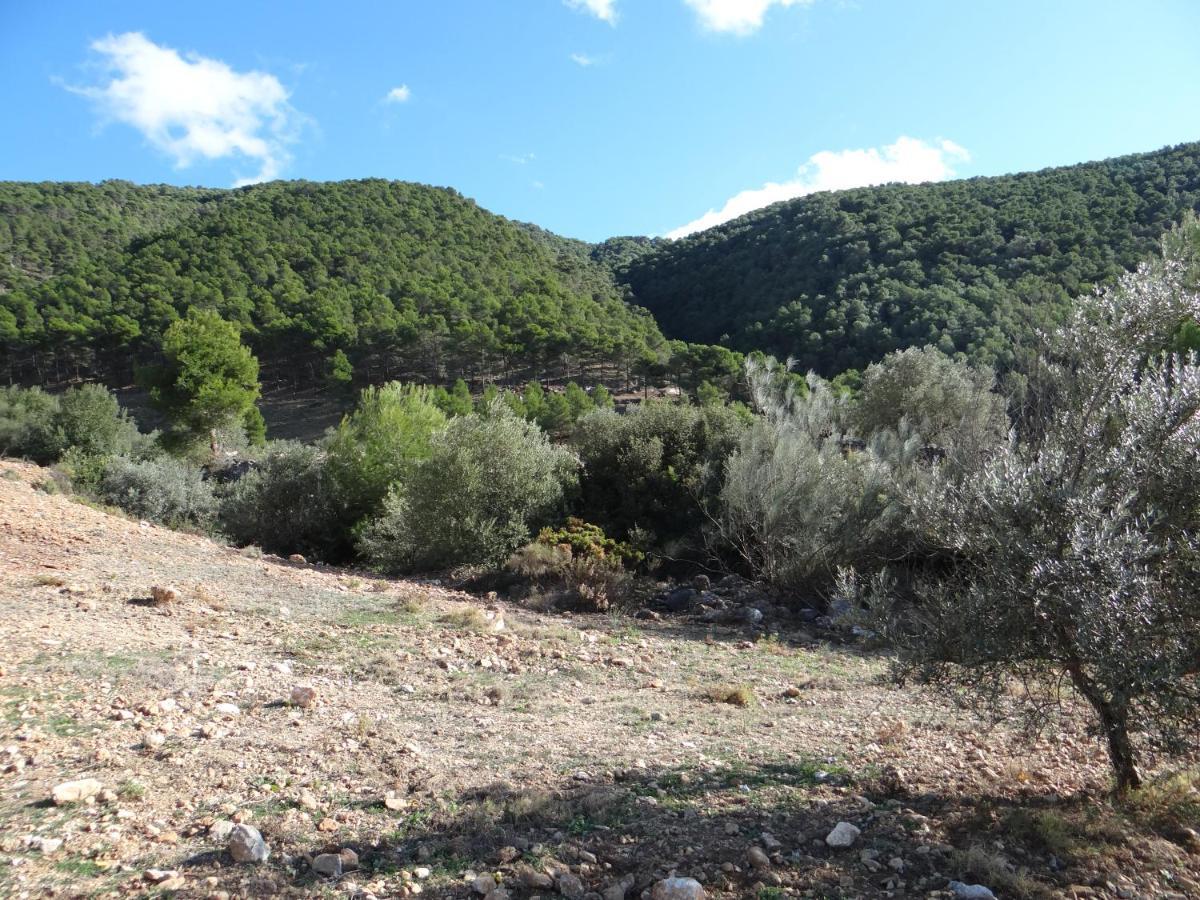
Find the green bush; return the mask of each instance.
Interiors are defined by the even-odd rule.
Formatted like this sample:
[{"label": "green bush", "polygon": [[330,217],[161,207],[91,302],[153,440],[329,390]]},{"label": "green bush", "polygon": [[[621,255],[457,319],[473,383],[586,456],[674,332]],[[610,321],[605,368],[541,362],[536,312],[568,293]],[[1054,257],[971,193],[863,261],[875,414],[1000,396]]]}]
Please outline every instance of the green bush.
[{"label": "green bush", "polygon": [[23,457],[42,464],[52,462],[61,451],[54,435],[54,420],[59,408],[58,398],[46,393],[39,388],[24,388],[16,386],[0,387],[0,455]]},{"label": "green bush", "polygon": [[216,513],[216,502],[210,485],[202,479],[201,470],[171,457],[140,461],[117,457],[109,461],[95,489],[95,497],[102,502],[119,508],[133,516],[173,527],[186,526],[206,528],[212,524]]},{"label": "green bush", "polygon": [[349,543],[349,524],[345,518],[345,510],[329,475],[324,452],[312,446],[289,442],[276,442],[270,445],[258,469],[247,474],[226,489],[220,501],[219,519],[222,529],[232,540],[241,545],[255,544],[271,552],[286,555],[297,552],[312,557],[326,559],[343,557]]},{"label": "green bush", "polygon": [[531,530],[560,512],[566,489],[575,481],[578,462],[570,452],[552,445],[535,424],[518,419],[497,399],[485,416],[471,415],[456,418],[430,442],[430,457],[418,464],[407,479],[395,487],[385,502],[383,513],[362,530],[358,547],[365,558],[380,568],[393,571],[430,570],[465,564],[499,563],[529,538]]},{"label": "green bush", "polygon": [[378,387],[363,389],[357,409],[342,421],[327,443],[329,473],[352,521],[377,513],[391,488],[404,481],[418,462],[429,456],[431,437],[446,425],[446,415],[435,405],[431,388],[394,382]]},{"label": "green bush", "polygon": [[607,536],[600,527],[575,517],[569,517],[563,526],[556,528],[545,527],[539,533],[535,543],[550,546],[565,546],[570,548],[571,555],[576,558],[606,559],[622,566],[635,566],[644,559],[644,554],[627,543],[617,541]]},{"label": "green bush", "polygon": [[578,509],[581,518],[598,523],[608,534],[627,541],[633,534],[642,534],[660,550],[676,558],[698,550],[706,517],[705,506],[713,502],[719,490],[722,467],[744,429],[744,421],[732,408],[717,406],[700,407],[650,402],[621,415],[607,409],[590,413],[578,422],[571,440],[583,462]]}]

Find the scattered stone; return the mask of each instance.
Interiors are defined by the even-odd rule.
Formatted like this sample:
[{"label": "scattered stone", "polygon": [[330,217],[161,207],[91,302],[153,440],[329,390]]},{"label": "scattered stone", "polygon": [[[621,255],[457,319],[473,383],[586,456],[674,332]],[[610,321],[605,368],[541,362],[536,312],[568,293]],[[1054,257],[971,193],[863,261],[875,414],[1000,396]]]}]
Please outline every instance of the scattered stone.
[{"label": "scattered stone", "polygon": [[651,892],[651,900],[705,900],[706,894],[701,884],[693,878],[683,878],[675,877],[662,880],[656,883]]},{"label": "scattered stone", "polygon": [[298,802],[303,809],[314,810],[319,807],[319,800],[309,789],[302,789],[299,795]]},{"label": "scattered stone", "polygon": [[61,783],[52,790],[52,798],[55,805],[62,805],[84,801],[96,796],[103,789],[103,785],[96,779],[89,778]]},{"label": "scattered stone", "polygon": [[768,852],[774,852],[782,848],[782,844],[771,832],[762,832],[760,839],[763,845]]},{"label": "scattered stone", "polygon": [[179,593],[178,589],[172,586],[162,586],[156,585],[151,588],[151,598],[154,604],[161,606],[175,603],[179,598]]},{"label": "scattered stone", "polygon": [[166,741],[166,737],[160,732],[154,731],[146,734],[142,740],[142,745],[144,749],[151,750],[155,750],[162,747]]},{"label": "scattered stone", "polygon": [[484,900],[510,900],[510,895],[508,891],[500,886],[486,893]]},{"label": "scattered stone", "polygon": [[236,862],[243,863],[261,863],[266,861],[270,852],[268,847],[258,830],[252,826],[245,824],[240,824],[233,827],[230,833],[228,843],[228,850]]},{"label": "scattered stone", "polygon": [[548,890],[554,888],[554,879],[549,875],[535,870],[528,866],[521,866],[517,872],[517,877],[522,885],[533,890]]},{"label": "scattered stone", "polygon": [[331,817],[326,817],[318,824],[318,830],[324,832],[331,832],[337,830],[338,826],[336,820]]},{"label": "scattered stone", "polygon": [[214,710],[219,714],[226,717],[235,717],[240,715],[240,708],[235,704],[226,702],[216,704]]},{"label": "scattered stone", "polygon": [[558,874],[557,879],[557,887],[560,894],[568,900],[582,900],[586,892],[584,885],[578,877],[567,871],[563,871]]},{"label": "scattered stone", "polygon": [[497,888],[496,882],[493,876],[488,874],[476,876],[472,882],[472,887],[475,892],[482,895],[487,895]]},{"label": "scattered stone", "polygon": [[294,563],[303,564],[307,564],[306,558],[302,555],[298,553],[294,553],[288,556],[288,561]]},{"label": "scattered stone", "polygon": [[956,898],[960,898],[960,900],[997,900],[994,894],[988,887],[978,884],[973,884],[969,885],[961,882],[951,880],[948,886]]},{"label": "scattered stone", "polygon": [[432,873],[430,868],[421,866],[423,867],[418,867],[413,870],[413,876],[420,880],[428,879]]},{"label": "scattered stone", "polygon": [[306,685],[297,685],[291,688],[290,697],[290,701],[292,705],[307,709],[315,704],[317,696],[316,691],[313,687]]},{"label": "scattered stone", "polygon": [[235,826],[234,822],[227,820],[218,820],[209,825],[208,832],[209,837],[218,842],[227,842]]},{"label": "scattered stone", "polygon": [[352,849],[348,848],[344,848],[339,851],[339,855],[342,865],[344,871],[353,871],[359,869],[359,861],[358,854]]},{"label": "scattered stone", "polygon": [[329,853],[323,853],[315,857],[312,862],[312,871],[316,874],[325,877],[332,878],[341,876],[343,872],[343,863],[339,854]]},{"label": "scattered stone", "polygon": [[627,876],[618,882],[612,884],[605,888],[601,895],[602,900],[625,900],[626,895],[629,890],[635,883],[633,876]]},{"label": "scattered stone", "polygon": [[860,829],[850,823],[840,821],[824,840],[829,847],[836,849],[850,848],[857,840],[861,833]]},{"label": "scattered stone", "polygon": [[747,851],[747,860],[754,869],[761,871],[769,869],[771,865],[770,860],[766,853],[760,848],[756,846],[751,846]]},{"label": "scattered stone", "polygon": [[700,592],[690,587],[681,587],[670,592],[663,599],[663,604],[669,611],[677,613],[689,610],[694,604]]},{"label": "scattered stone", "polygon": [[175,870],[166,870],[153,868],[146,870],[143,874],[143,879],[152,883],[159,884],[179,876],[179,872]]},{"label": "scattered stone", "polygon": [[388,810],[397,811],[405,809],[408,805],[408,800],[394,791],[390,791],[385,795],[383,803]]},{"label": "scattered stone", "polygon": [[57,838],[34,837],[29,843],[30,848],[36,850],[44,855],[49,855],[55,853],[63,845],[63,839]]}]

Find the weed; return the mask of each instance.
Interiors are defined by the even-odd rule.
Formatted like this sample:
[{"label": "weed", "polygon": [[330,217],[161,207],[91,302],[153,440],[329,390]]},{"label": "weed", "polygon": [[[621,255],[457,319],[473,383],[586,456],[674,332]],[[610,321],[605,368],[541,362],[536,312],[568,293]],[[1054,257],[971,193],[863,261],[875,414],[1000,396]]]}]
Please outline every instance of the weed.
[{"label": "weed", "polygon": [[744,708],[752,705],[755,701],[755,695],[752,687],[745,684],[734,685],[722,684],[707,686],[702,693],[703,697],[713,702],[728,704]]},{"label": "weed", "polygon": [[487,617],[481,609],[473,606],[467,606],[447,613],[440,617],[439,621],[447,625],[462,630],[482,632],[487,630],[489,623]]}]

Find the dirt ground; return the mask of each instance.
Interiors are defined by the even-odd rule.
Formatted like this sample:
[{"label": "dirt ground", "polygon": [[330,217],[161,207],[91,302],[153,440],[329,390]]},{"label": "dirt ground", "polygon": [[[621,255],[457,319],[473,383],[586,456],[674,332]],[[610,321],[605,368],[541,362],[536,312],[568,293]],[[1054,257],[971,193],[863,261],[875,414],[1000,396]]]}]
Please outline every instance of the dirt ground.
[{"label": "dirt ground", "polygon": [[[668,875],[698,879],[709,897],[954,897],[951,880],[987,886],[997,897],[1200,897],[1200,840],[1185,827],[1200,808],[1194,780],[1160,780],[1139,804],[1114,804],[1100,745],[1070,718],[1055,732],[1028,741],[921,693],[888,684],[885,659],[795,632],[754,640],[738,629],[592,615],[546,614],[457,593],[430,582],[392,580],[269,557],[115,516],[38,488],[47,474],[33,466],[0,461],[0,892],[1,896],[478,896],[496,883],[494,897],[639,897]],[[234,863],[224,837],[233,821],[254,826],[271,850],[262,864]],[[84,801],[55,805],[54,787],[81,778],[99,781],[99,792]],[[833,849],[824,839],[840,821],[862,830],[851,848]],[[156,605],[153,587],[174,587],[175,599]]]}]

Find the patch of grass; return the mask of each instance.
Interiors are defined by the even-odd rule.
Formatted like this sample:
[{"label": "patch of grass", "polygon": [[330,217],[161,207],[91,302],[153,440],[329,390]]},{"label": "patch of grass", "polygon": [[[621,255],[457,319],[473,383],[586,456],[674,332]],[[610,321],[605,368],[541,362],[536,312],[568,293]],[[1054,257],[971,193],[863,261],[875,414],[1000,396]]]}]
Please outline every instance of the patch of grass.
[{"label": "patch of grass", "polygon": [[10,469],[5,469],[0,475],[0,477],[7,481],[20,482],[22,479],[17,471]]},{"label": "patch of grass", "polygon": [[1064,817],[1051,810],[1040,810],[1032,811],[1019,808],[1008,815],[1004,823],[1004,830],[1018,841],[1031,848],[1061,857],[1068,857],[1077,846],[1077,838],[1071,825]]},{"label": "patch of grass", "polygon": [[34,578],[34,584],[41,586],[63,587],[67,584],[66,580],[60,576],[48,574],[40,574]]},{"label": "patch of grass", "polygon": [[140,782],[134,779],[128,779],[121,782],[117,787],[116,792],[120,798],[133,801],[142,799],[146,792],[146,787]]},{"label": "patch of grass", "polygon": [[743,708],[749,707],[755,703],[755,696],[753,688],[746,684],[731,685],[727,684],[708,685],[701,693],[704,698],[713,702],[727,704]]},{"label": "patch of grass", "polygon": [[477,607],[467,606],[460,609],[456,609],[441,616],[439,622],[460,630],[482,632],[488,630],[489,622],[483,611]]},{"label": "patch of grass", "polygon": [[1184,828],[1200,829],[1200,770],[1191,770],[1172,774],[1150,782],[1124,799],[1122,804],[1123,810],[1131,819],[1168,836]]},{"label": "patch of grass", "polygon": [[991,853],[982,847],[977,846],[965,851],[957,851],[952,854],[950,862],[960,881],[986,884],[999,896],[1020,898],[1020,900],[1048,900],[1055,895],[1048,887],[1015,870],[1008,860],[999,854]]},{"label": "patch of grass", "polygon": [[788,647],[780,638],[778,634],[770,634],[765,637],[756,643],[756,648],[765,653],[778,656],[790,656],[793,652],[792,648]]},{"label": "patch of grass", "polygon": [[93,860],[81,858],[67,858],[55,861],[54,868],[59,871],[70,875],[76,879],[93,878],[100,877],[105,874],[105,870]]},{"label": "patch of grass", "polygon": [[367,627],[383,625],[393,625],[398,624],[398,616],[395,611],[386,609],[367,608],[365,609],[354,609],[346,610],[340,617],[341,624],[357,627]]},{"label": "patch of grass", "polygon": [[256,545],[247,545],[239,550],[239,553],[242,557],[250,559],[261,559],[263,556],[263,552],[261,548]]}]

